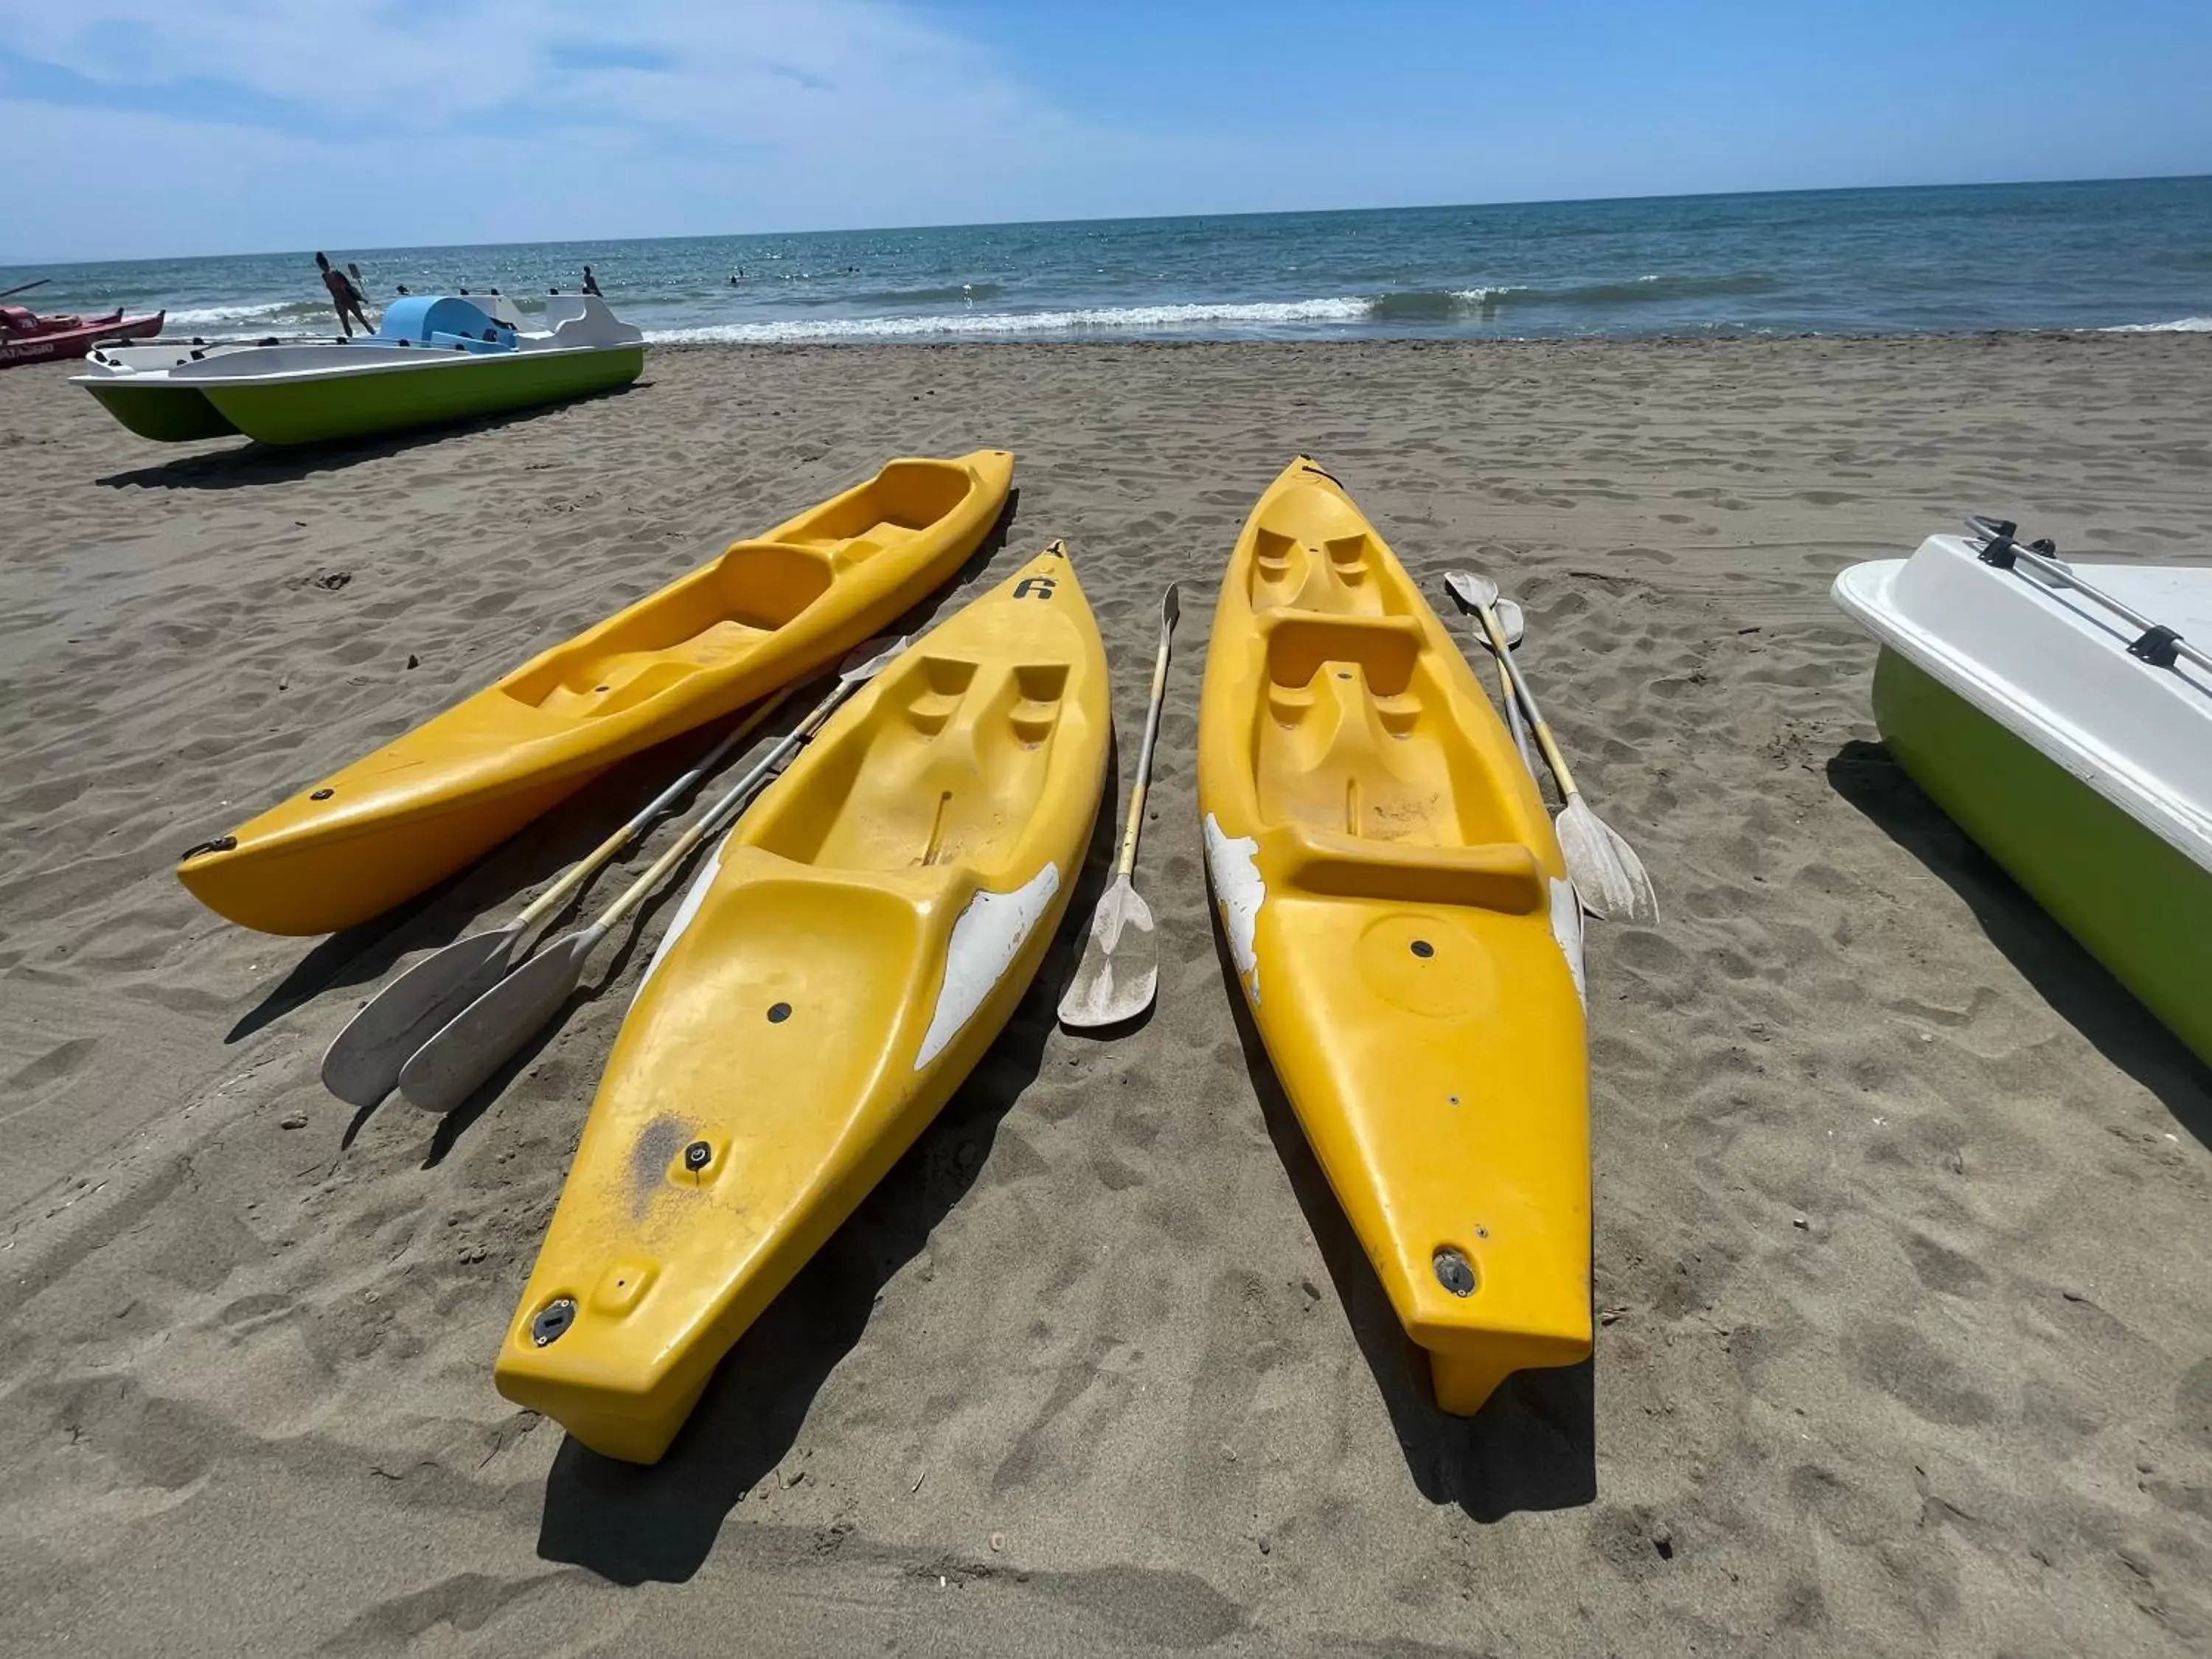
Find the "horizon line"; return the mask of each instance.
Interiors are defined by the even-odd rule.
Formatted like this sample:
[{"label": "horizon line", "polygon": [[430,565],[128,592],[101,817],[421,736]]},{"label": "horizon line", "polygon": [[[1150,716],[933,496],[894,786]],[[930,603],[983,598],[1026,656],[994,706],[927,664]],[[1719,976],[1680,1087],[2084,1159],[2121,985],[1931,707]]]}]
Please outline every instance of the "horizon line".
[{"label": "horizon line", "polygon": [[[1248,210],[1168,214],[1023,218],[884,225],[861,225],[607,237],[560,237],[483,243],[401,244],[356,247],[338,243],[354,254],[565,246],[613,246],[648,242],[719,241],[813,236],[991,229],[1062,225],[1098,225],[1560,206],[1593,206],[1618,203],[1707,200],[1974,189],[2028,189],[2056,185],[2172,183],[2212,179],[2211,172],[2082,176],[2043,179],[1958,180],[1931,183],[1830,185],[1750,191],[1656,191],[1612,196],[1496,198],[1488,201],[1409,203],[1354,207]],[[296,248],[270,248],[199,254],[156,254],[93,259],[0,255],[0,271],[16,273],[44,265],[91,267],[208,259],[280,258],[313,252],[303,246]]]}]

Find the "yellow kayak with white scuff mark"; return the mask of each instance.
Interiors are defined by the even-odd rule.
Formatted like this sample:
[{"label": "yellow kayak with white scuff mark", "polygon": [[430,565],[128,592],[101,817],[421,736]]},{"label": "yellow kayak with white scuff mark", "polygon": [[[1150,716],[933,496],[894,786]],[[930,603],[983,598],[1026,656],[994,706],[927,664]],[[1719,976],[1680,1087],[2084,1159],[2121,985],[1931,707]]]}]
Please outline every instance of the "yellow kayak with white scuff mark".
[{"label": "yellow kayak with white scuff mark", "polygon": [[1199,798],[1207,867],[1231,957],[1261,1036],[1312,1148],[1405,1329],[1428,1353],[1437,1404],[1471,1415],[1514,1370],[1577,1363],[1591,1352],[1591,1228],[1588,1089],[1579,908],[1537,788],[1459,649],[1387,545],[1336,481],[1301,457],[1264,492],[1234,550],[1216,611],[1200,716]]},{"label": "yellow kayak with white scuff mark", "polygon": [[501,1394],[555,1419],[593,1450],[644,1463],[660,1458],[725,1353],[908,1147],[999,1035],[1036,972],[1061,918],[1093,830],[1111,735],[1106,659],[1091,610],[1064,553],[1054,549],[923,637],[835,716],[732,833],[678,907],[618,1036],[568,1180],[495,1371]]}]

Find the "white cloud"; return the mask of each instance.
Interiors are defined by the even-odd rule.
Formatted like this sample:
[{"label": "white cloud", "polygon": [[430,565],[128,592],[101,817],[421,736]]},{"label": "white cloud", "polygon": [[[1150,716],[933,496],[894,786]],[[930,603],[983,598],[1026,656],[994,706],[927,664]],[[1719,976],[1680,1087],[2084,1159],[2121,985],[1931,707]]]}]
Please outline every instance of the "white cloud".
[{"label": "white cloud", "polygon": [[137,180],[93,197],[57,185],[11,191],[1,257],[185,253],[343,241],[353,246],[973,220],[1036,211],[1069,160],[1092,174],[1159,158],[1158,148],[1060,111],[973,44],[927,25],[890,1],[628,0],[617,8],[567,0],[488,0],[435,11],[410,3],[348,9],[305,0],[73,0],[63,6],[0,0],[0,40],[16,59],[59,68],[9,100],[0,76],[0,149],[70,160],[68,167],[27,171]]}]

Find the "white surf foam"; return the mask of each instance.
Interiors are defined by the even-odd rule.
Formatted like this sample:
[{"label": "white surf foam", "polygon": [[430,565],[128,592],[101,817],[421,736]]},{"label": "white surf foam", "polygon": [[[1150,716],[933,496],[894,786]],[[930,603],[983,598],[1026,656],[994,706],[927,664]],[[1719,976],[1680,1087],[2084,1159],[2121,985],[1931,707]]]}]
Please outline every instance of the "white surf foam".
[{"label": "white surf foam", "polygon": [[310,306],[306,302],[289,300],[252,305],[231,305],[168,309],[166,321],[173,326],[249,322],[256,319],[276,317],[287,312],[327,311],[327,306]]},{"label": "white surf foam", "polygon": [[939,337],[1135,331],[1204,326],[1283,326],[1304,323],[1357,322],[1369,317],[1373,301],[1364,297],[1347,296],[1276,302],[1166,304],[1028,313],[959,313],[919,316],[809,319],[647,331],[647,341],[665,343],[782,343]]},{"label": "white surf foam", "polygon": [[2191,316],[2167,322],[2112,325],[2097,331],[2120,332],[2212,332],[2212,316]]}]

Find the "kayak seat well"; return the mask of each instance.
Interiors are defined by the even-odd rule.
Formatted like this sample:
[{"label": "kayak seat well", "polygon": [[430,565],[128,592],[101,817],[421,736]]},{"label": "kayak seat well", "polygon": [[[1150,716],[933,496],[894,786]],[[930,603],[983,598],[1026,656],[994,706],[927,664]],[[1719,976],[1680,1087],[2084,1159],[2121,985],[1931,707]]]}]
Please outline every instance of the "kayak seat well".
[{"label": "kayak seat well", "polygon": [[924,653],[901,667],[871,705],[866,720],[841,733],[833,750],[817,760],[808,799],[783,802],[754,841],[762,849],[805,865],[854,871],[898,872],[969,864],[987,887],[1012,869],[1020,832],[1033,818],[1047,779],[1049,748],[1070,674],[1066,662],[1018,665]]},{"label": "kayak seat well", "polygon": [[792,524],[778,539],[738,542],[707,568],[514,677],[505,684],[508,696],[565,719],[587,720],[628,710],[670,692],[702,672],[726,669],[829,593],[842,574],[915,539],[963,503],[976,485],[964,464],[909,459],[891,463],[864,488],[830,501]]},{"label": "kayak seat well", "polygon": [[1252,756],[1261,818],[1284,838],[1292,879],[1310,890],[1343,896],[1472,904],[1516,914],[1528,914],[1547,902],[1547,890],[1535,851],[1513,838],[1507,805],[1463,732],[1441,714],[1448,701],[1423,660],[1423,631],[1414,619],[1277,609],[1259,618],[1267,655],[1267,687]]},{"label": "kayak seat well", "polygon": [[1382,617],[1389,609],[1385,586],[1376,579],[1379,566],[1371,531],[1339,494],[1316,485],[1291,488],[1271,504],[1262,522],[1255,527],[1249,596],[1253,611],[1264,614],[1280,607],[1352,616]]},{"label": "kayak seat well", "polygon": [[867,486],[847,497],[830,501],[787,529],[788,539],[800,543],[839,543],[864,539],[884,544],[884,531],[918,532],[930,527],[958,507],[975,487],[975,481],[964,464],[927,459],[902,459],[888,464]]},{"label": "kayak seat well", "polygon": [[738,543],[707,568],[668,589],[659,599],[586,634],[505,683],[508,696],[565,718],[589,719],[632,708],[706,671],[725,669],[826,594],[836,581],[836,562],[817,548],[766,541]]}]

